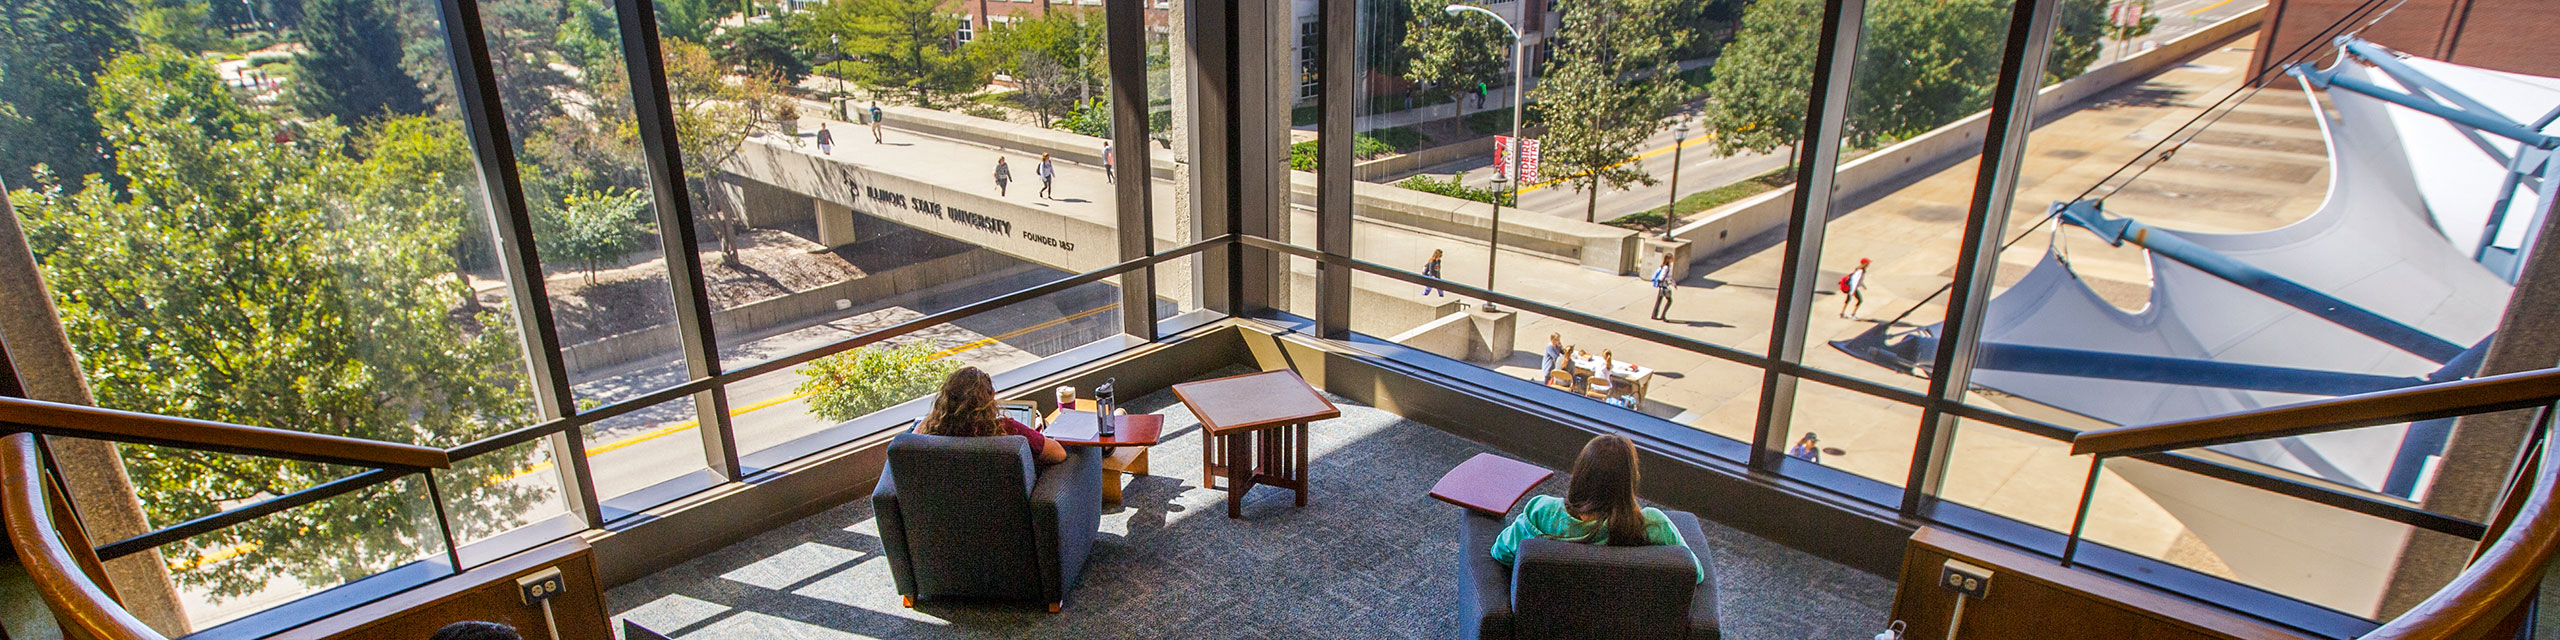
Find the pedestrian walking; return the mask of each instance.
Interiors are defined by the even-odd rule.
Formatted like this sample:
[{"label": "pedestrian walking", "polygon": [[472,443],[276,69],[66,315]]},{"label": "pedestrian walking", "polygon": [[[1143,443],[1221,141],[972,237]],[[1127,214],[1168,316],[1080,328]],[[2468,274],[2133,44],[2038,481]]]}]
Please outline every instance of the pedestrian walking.
[{"label": "pedestrian walking", "polygon": [[1652,286],[1658,291],[1651,315],[1652,319],[1667,321],[1667,314],[1672,304],[1675,285],[1672,276],[1672,256],[1664,255],[1660,264],[1650,277]]},{"label": "pedestrian walking", "polygon": [[884,112],[880,105],[875,100],[868,109],[869,125],[876,144],[883,142],[883,126]]},{"label": "pedestrian walking", "polygon": [[[1443,251],[1435,249],[1430,258],[1423,267],[1422,273],[1425,277],[1436,278],[1441,278],[1443,255]],[[1445,297],[1445,292],[1426,284],[1422,295],[1437,295]]]},{"label": "pedestrian walking", "polygon": [[1861,258],[1858,267],[1842,277],[1838,284],[1840,292],[1845,296],[1840,317],[1847,318],[1854,318],[1862,302],[1865,275],[1871,260],[1867,258]]},{"label": "pedestrian walking", "polygon": [[1487,99],[1488,89],[1487,84],[1481,81],[1475,84],[1474,96],[1476,100],[1476,106],[1480,109],[1484,107]]},{"label": "pedestrian walking", "polygon": [[1052,198],[1055,173],[1051,155],[1044,153],[1035,169],[1035,173],[1041,182],[1041,188],[1038,196],[1046,200]]},{"label": "pedestrian walking", "polygon": [[1116,175],[1115,148],[1112,142],[1106,141],[1102,149],[1102,163],[1106,173],[1106,182],[1116,184]]},{"label": "pedestrian walking", "polygon": [[822,128],[817,134],[817,143],[819,148],[823,154],[832,154],[833,142],[833,138],[831,130],[831,125],[826,125],[822,124]]},{"label": "pedestrian walking", "polygon": [[1551,333],[1548,344],[1543,351],[1540,370],[1542,376],[1545,372],[1557,370],[1564,362],[1567,351],[1562,344],[1559,333]]},{"label": "pedestrian walking", "polygon": [[1007,188],[1013,177],[1006,158],[999,156],[993,171],[993,178],[1001,197],[1007,193]]},{"label": "pedestrian walking", "polygon": [[1821,453],[1818,436],[1814,433],[1808,431],[1789,449],[1786,455],[1804,461],[1819,464]]}]

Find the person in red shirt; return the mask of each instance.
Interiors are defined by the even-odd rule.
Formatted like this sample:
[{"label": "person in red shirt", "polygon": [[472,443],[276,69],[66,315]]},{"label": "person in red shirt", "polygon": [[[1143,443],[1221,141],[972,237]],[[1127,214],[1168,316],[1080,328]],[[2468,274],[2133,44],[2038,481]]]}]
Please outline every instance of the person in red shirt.
[{"label": "person in red shirt", "polygon": [[962,367],[947,378],[930,414],[916,428],[916,432],[928,435],[960,437],[990,437],[1012,435],[1025,437],[1038,465],[1056,464],[1068,459],[1065,449],[1036,430],[1001,414],[990,376],[976,367]]}]

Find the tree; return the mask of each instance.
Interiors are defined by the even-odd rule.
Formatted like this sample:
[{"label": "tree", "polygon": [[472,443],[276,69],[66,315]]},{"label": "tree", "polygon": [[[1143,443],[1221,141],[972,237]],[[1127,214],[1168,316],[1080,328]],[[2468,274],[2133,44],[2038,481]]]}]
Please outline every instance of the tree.
[{"label": "tree", "polygon": [[795,86],[811,72],[810,64],[795,52],[796,44],[790,31],[779,22],[755,22],[723,32],[713,38],[712,49],[717,51],[717,58],[744,73],[755,73],[770,76],[782,86]]},{"label": "tree", "polygon": [[[734,76],[703,47],[678,41],[668,43],[663,52],[680,148],[697,220],[709,224],[721,242],[723,264],[738,265],[736,237],[743,222],[738,216],[744,203],[727,201],[728,190],[717,188],[725,167],[739,154],[748,138],[757,134],[780,130],[779,123],[798,118],[792,102],[770,78],[756,75]],[[636,126],[613,126],[612,130],[636,136]]]},{"label": "tree", "polygon": [[1098,13],[1079,11],[1052,11],[1034,19],[991,25],[986,34],[974,40],[966,48],[989,68],[1012,78],[1024,91],[1023,97],[1044,128],[1050,126],[1051,119],[1063,116],[1071,106],[1094,98],[1094,88],[1107,73],[1104,51],[1106,31]]},{"label": "tree", "polygon": [[[1512,46],[1510,32],[1490,18],[1471,12],[1451,16],[1443,11],[1444,3],[1434,0],[1408,0],[1411,19],[1402,40],[1406,58],[1403,78],[1424,85],[1434,95],[1449,97],[1472,91],[1480,83],[1492,85],[1510,68],[1507,63]],[[1453,114],[1463,112],[1459,107],[1453,107]]]},{"label": "tree", "polygon": [[1802,132],[1823,5],[1813,0],[1757,0],[1745,11],[1742,30],[1717,61],[1702,119],[1722,156],[1745,151],[1767,153],[1783,146],[1793,146]]},{"label": "tree", "polygon": [[729,0],[656,0],[658,21],[662,38],[701,45],[710,43],[722,20],[735,12],[730,10],[737,5]]},{"label": "tree", "polygon": [[1393,77],[1403,77],[1409,68],[1411,56],[1405,42],[1416,14],[1413,3],[1390,1],[1362,2],[1360,31],[1363,40],[1362,67],[1371,73]]},{"label": "tree", "polygon": [[342,125],[352,126],[366,117],[425,114],[425,95],[402,67],[402,37],[378,0],[310,0],[307,9],[310,22],[301,33],[306,50],[295,59],[296,73],[292,92],[293,104],[307,117],[335,116]]},{"label": "tree", "polygon": [[189,54],[233,48],[233,44],[214,23],[206,0],[145,0],[128,19],[132,31],[146,44],[166,47]]},{"label": "tree", "polygon": [[131,48],[134,36],[123,21],[129,7],[120,0],[22,0],[0,8],[0,77],[0,102],[17,116],[0,118],[0,183],[30,185],[37,165],[48,165],[50,172],[76,182],[86,175],[111,172],[112,165],[90,103],[94,78],[109,61]]},{"label": "tree", "polygon": [[652,227],[644,220],[650,205],[649,193],[637,190],[623,190],[616,192],[575,192],[556,204],[546,203],[535,208],[537,249],[544,259],[576,262],[582,266],[588,282],[592,283],[600,265],[619,259],[639,248]]},{"label": "tree", "polygon": [[851,30],[841,41],[843,53],[856,58],[852,72],[856,80],[880,90],[906,92],[915,104],[928,107],[984,87],[990,75],[977,58],[958,52],[953,40],[962,18],[943,10],[941,0],[840,0],[820,6],[821,13],[843,4],[841,16],[824,16],[822,24],[841,25]]},{"label": "tree", "polygon": [[[479,439],[530,419],[520,356],[503,316],[456,314],[468,286],[451,278],[446,250],[455,226],[440,213],[368,206],[371,187],[445,184],[443,175],[368,175],[392,170],[343,154],[343,129],[327,122],[303,123],[294,143],[274,141],[282,122],[234,102],[214,71],[198,59],[164,50],[119,58],[100,79],[98,119],[130,185],[119,194],[94,177],[76,193],[49,182],[12,195],[99,404],[115,408],[446,448]],[[189,539],[190,556],[235,549],[246,553],[177,572],[176,580],[223,600],[263,590],[278,576],[317,586],[351,580],[433,552],[441,543],[419,530],[433,515],[416,480],[384,484]],[[301,489],[350,474],[346,467],[128,445],[122,451],[152,522],[177,522],[210,514],[229,503]],[[479,516],[453,519],[458,536],[482,536],[515,525],[542,490],[515,482],[445,482],[447,503]],[[490,479],[522,465],[524,453],[497,453],[460,462],[446,478]]]},{"label": "tree", "polygon": [[1573,182],[1577,190],[1590,193],[1586,220],[1596,220],[1596,202],[1600,188],[1623,188],[1631,184],[1654,184],[1654,179],[1634,160],[1644,140],[1661,127],[1661,120],[1684,103],[1686,90],[1677,77],[1675,56],[1690,35],[1673,26],[1667,0],[1594,0],[1571,7],[1566,13],[1555,56],[1533,96],[1549,129],[1541,148],[1543,166]]},{"label": "tree", "polygon": [[945,378],[962,366],[956,361],[937,357],[939,351],[929,342],[915,341],[899,346],[871,345],[816,360],[799,370],[806,378],[795,391],[804,395],[811,414],[828,421],[847,421],[936,392]]},{"label": "tree", "polygon": [[2062,0],[2056,19],[2056,27],[2045,75],[2045,84],[2051,84],[2080,75],[2101,56],[2107,39],[2121,43],[2150,33],[2160,21],[2160,17],[2148,13],[2148,2],[2143,3],[2146,12],[2134,26],[2110,25],[2108,17],[2109,0]]}]

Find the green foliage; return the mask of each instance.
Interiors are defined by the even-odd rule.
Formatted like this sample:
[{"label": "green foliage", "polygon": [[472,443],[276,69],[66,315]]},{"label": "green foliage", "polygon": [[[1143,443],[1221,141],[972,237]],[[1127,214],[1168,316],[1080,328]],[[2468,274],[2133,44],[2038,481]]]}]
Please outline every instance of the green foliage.
[{"label": "green foliage", "polygon": [[127,21],[132,31],[145,45],[164,47],[189,54],[232,49],[236,46],[212,20],[208,4],[203,0],[159,0],[141,3]]},{"label": "green foliage", "polygon": [[1048,127],[1052,119],[1062,117],[1080,101],[1089,100],[1107,71],[1105,26],[1099,12],[1066,9],[1062,7],[1027,20],[995,24],[967,46],[968,53],[990,70],[1010,76],[1021,89],[1020,102],[1037,117],[1041,126]]},{"label": "green foliage", "polygon": [[[1497,109],[1468,114],[1462,120],[1469,131],[1479,134],[1509,134],[1511,125],[1511,107]],[[1532,107],[1523,118],[1522,127],[1542,126],[1544,119],[1542,110],[1534,108],[1538,106],[1533,100]]]},{"label": "green foliage", "polygon": [[1002,107],[991,104],[978,103],[963,107],[962,113],[969,116],[988,119],[1001,120],[1006,119],[1007,113]]},{"label": "green foliage", "polygon": [[291,85],[292,103],[308,117],[336,117],[341,125],[353,126],[364,118],[422,114],[426,112],[425,97],[416,82],[401,67],[401,37],[379,0],[307,0],[310,26],[302,32],[305,51],[294,60],[296,82]]},{"label": "green foliage", "polygon": [[[48,182],[12,195],[100,406],[344,436],[450,448],[529,421],[520,354],[502,316],[459,312],[469,287],[451,276],[451,212],[389,206],[417,195],[385,191],[444,189],[456,179],[390,160],[355,160],[344,153],[344,130],[325,121],[300,124],[294,143],[278,144],[272,137],[283,124],[233,102],[214,70],[189,56],[163,51],[120,58],[100,78],[98,119],[130,185],[120,195],[94,177],[79,192]],[[175,573],[178,581],[222,600],[259,592],[280,576],[313,585],[336,584],[432,553],[442,544],[418,529],[433,516],[412,483],[392,483],[208,533],[171,550],[191,555],[236,548],[244,554]],[[130,445],[122,453],[150,521],[169,524],[209,514],[234,501],[277,495],[345,476],[346,467]],[[458,536],[480,536],[515,525],[541,489],[514,482],[456,482],[443,485],[448,502],[491,517],[456,519]],[[502,452],[459,463],[449,478],[490,478],[521,466],[524,456]]]},{"label": "green foliage", "polygon": [[648,193],[634,188],[612,192],[574,192],[557,204],[545,203],[535,208],[534,218],[538,251],[546,261],[568,261],[581,264],[590,283],[600,266],[617,260],[639,248],[652,228],[645,220],[650,202]]},{"label": "green foliage", "polygon": [[1686,100],[1686,88],[1678,82],[1675,56],[1690,36],[1671,22],[1673,0],[1593,0],[1568,7],[1554,58],[1531,97],[1543,114],[1548,133],[1542,136],[1542,170],[1571,181],[1577,190],[1592,194],[1586,220],[1595,218],[1598,190],[1656,182],[1634,159],[1645,139],[1661,128],[1661,121]]},{"label": "green foliage", "polygon": [[[1356,134],[1354,138],[1354,155],[1356,159],[1365,160],[1395,153],[1400,153],[1415,149],[1428,142],[1427,137],[1409,128],[1397,127],[1366,133]],[[1291,144],[1290,149],[1290,165],[1292,170],[1313,171],[1319,167],[1318,157],[1320,145],[1319,140],[1309,140]],[[1394,142],[1371,135],[1372,133],[1389,136]]]},{"label": "green foliage", "polygon": [[739,5],[732,0],[656,0],[658,21],[662,38],[702,45],[711,43],[721,20],[734,13]]},{"label": "green foliage", "polygon": [[1095,137],[1111,137],[1112,117],[1109,100],[1105,97],[1078,103],[1072,107],[1067,115],[1056,123],[1052,128],[1069,131],[1083,135]]},{"label": "green foliage", "polygon": [[2128,28],[2108,23],[2108,0],[2062,0],[2056,19],[2056,28],[2045,75],[2045,83],[2050,84],[2081,75],[2102,55],[2106,38],[2121,42],[2151,33],[2160,21],[2158,16],[2147,13],[2148,2],[2144,2],[2146,12],[2137,25]]},{"label": "green foliage", "polygon": [[79,182],[83,176],[110,172],[112,165],[90,103],[94,78],[112,58],[132,48],[133,35],[125,25],[123,3],[115,0],[16,0],[0,8],[0,78],[0,103],[16,115],[0,118],[0,183],[30,185],[37,165],[47,165],[52,173]]},{"label": "green foliage", "polygon": [[[1999,0],[1882,0],[1869,6],[1845,135],[1851,147],[1869,147],[1928,131],[1986,108],[2002,51],[2011,6]],[[1801,132],[1823,4],[1814,0],[1758,0],[1746,11],[1741,32],[1717,63],[1706,120],[1724,154],[1745,150],[1765,152],[1794,143]],[[2075,76],[2095,60],[2105,18],[2103,0],[2067,0],[2057,18],[2055,45],[2047,61],[2048,81]]]},{"label": "green foliage", "polygon": [[1445,180],[1426,176],[1415,176],[1396,183],[1397,186],[1412,190],[1506,206],[1516,206],[1516,200],[1508,190],[1497,190],[1489,188],[1465,186],[1453,177]]},{"label": "green foliage", "polygon": [[873,345],[815,360],[798,371],[807,378],[795,390],[804,395],[811,414],[828,421],[847,421],[936,392],[945,378],[961,367],[959,361],[938,357],[939,352],[930,342],[917,341],[894,347]]},{"label": "green foliage", "polygon": [[1446,3],[1439,0],[1408,0],[1411,18],[1402,40],[1407,62],[1402,76],[1406,79],[1426,86],[1429,94],[1445,98],[1473,91],[1478,83],[1493,84],[1510,70],[1508,63],[1512,42],[1510,33],[1492,18],[1473,12],[1450,15],[1442,10]]},{"label": "green foliage", "polygon": [[980,89],[989,80],[989,70],[978,57],[959,51],[954,39],[963,19],[944,9],[941,0],[838,0],[813,7],[797,19],[804,43],[816,49],[834,48],[846,60],[837,71],[880,92],[905,93],[914,104],[932,107]]},{"label": "green foliage", "polygon": [[[1361,67],[1379,75],[1401,78],[1408,72],[1412,56],[1404,45],[1416,15],[1413,3],[1393,0],[1381,0],[1361,3],[1360,30],[1363,49],[1359,63]],[[1440,10],[1432,7],[1433,13]]]},{"label": "green foliage", "polygon": [[811,66],[794,51],[795,43],[789,30],[778,22],[765,21],[751,23],[722,32],[712,38],[712,47],[718,60],[743,72],[766,76],[783,85],[796,85],[811,72]]}]

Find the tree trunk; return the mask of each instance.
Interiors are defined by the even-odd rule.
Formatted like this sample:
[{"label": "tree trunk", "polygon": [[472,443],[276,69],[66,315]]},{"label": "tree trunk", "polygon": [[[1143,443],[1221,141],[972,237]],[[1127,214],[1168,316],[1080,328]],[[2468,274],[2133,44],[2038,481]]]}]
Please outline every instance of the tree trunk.
[{"label": "tree trunk", "polygon": [[1586,222],[1596,222],[1596,203],[1599,179],[1595,172],[1588,181],[1588,202],[1586,216]]}]

